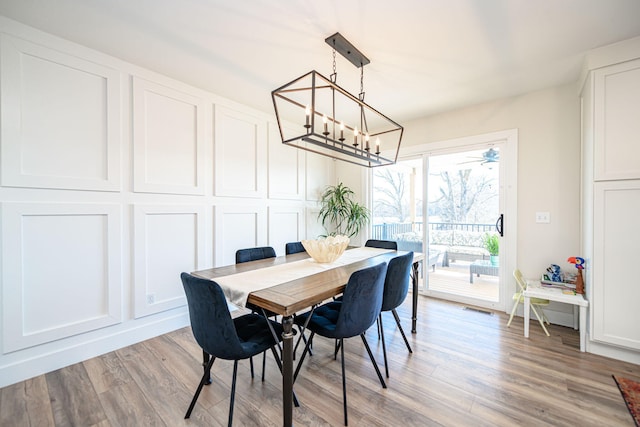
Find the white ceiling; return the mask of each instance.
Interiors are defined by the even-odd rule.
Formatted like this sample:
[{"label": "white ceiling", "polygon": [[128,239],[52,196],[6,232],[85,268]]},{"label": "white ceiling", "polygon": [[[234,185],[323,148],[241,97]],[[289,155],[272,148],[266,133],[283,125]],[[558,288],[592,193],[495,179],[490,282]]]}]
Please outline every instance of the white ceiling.
[{"label": "white ceiling", "polygon": [[[0,14],[56,35],[268,112],[272,111],[270,91],[313,69],[327,76],[332,73],[332,49],[323,39],[339,31],[371,60],[364,68],[365,101],[398,122],[477,103],[577,81],[585,51],[640,35],[640,0],[288,0],[0,0]],[[339,85],[357,95],[360,88],[360,70],[338,55],[337,68]]]}]

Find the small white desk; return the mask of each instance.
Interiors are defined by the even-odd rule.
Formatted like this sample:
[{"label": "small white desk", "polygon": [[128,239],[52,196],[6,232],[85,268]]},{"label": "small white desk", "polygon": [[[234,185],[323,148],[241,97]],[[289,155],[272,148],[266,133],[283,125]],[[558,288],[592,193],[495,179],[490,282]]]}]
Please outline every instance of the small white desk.
[{"label": "small white desk", "polygon": [[527,289],[523,292],[524,300],[524,336],[529,338],[530,302],[530,297],[539,298],[563,303],[572,304],[574,309],[574,329],[578,329],[578,323],[576,317],[578,307],[579,309],[579,322],[580,344],[580,351],[583,352],[586,350],[586,312],[588,305],[588,301],[580,294],[564,294],[561,289],[554,288],[542,287],[539,281],[528,281]]}]

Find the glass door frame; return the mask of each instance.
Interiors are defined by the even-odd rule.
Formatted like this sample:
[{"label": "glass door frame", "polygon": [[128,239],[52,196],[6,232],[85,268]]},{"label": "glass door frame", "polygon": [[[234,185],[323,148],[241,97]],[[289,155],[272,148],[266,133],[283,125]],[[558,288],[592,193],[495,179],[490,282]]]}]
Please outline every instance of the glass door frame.
[{"label": "glass door frame", "polygon": [[[500,310],[507,312],[511,309],[512,295],[515,290],[515,283],[512,273],[516,267],[517,253],[517,173],[518,129],[502,131],[424,144],[401,148],[397,161],[414,159],[422,156],[423,164],[423,191],[428,188],[428,160],[429,156],[481,149],[496,146],[500,146],[500,212],[504,214],[503,226],[504,235],[501,239],[499,278],[499,298],[497,302],[482,301],[453,295],[428,291],[428,275],[425,276],[420,292],[427,295],[452,300],[462,303]],[[428,228],[427,204],[426,197],[423,206],[423,242],[428,242],[427,232]],[[368,197],[370,206],[373,199],[372,172],[368,174]]]}]

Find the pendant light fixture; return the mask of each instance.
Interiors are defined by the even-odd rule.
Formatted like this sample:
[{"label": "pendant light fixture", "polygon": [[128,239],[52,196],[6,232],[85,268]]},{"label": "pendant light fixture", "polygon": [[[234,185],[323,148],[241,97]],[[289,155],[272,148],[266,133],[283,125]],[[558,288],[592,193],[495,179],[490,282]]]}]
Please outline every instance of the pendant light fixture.
[{"label": "pendant light fixture", "polygon": [[[336,159],[367,167],[373,167],[394,164],[397,158],[403,133],[403,127],[364,102],[363,69],[370,61],[338,32],[324,40],[333,48],[333,72],[329,79],[314,70],[307,73],[273,91],[272,98],[282,143]],[[361,70],[360,79],[360,92],[357,97],[337,85],[336,51]]]}]

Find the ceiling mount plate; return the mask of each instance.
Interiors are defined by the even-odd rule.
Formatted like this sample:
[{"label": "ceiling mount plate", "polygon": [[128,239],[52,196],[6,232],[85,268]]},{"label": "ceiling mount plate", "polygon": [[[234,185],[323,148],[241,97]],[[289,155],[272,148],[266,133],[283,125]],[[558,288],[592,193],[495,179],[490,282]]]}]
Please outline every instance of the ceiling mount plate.
[{"label": "ceiling mount plate", "polygon": [[369,59],[356,48],[338,32],[326,38],[325,41],[328,44],[354,65],[359,68],[370,63]]}]

